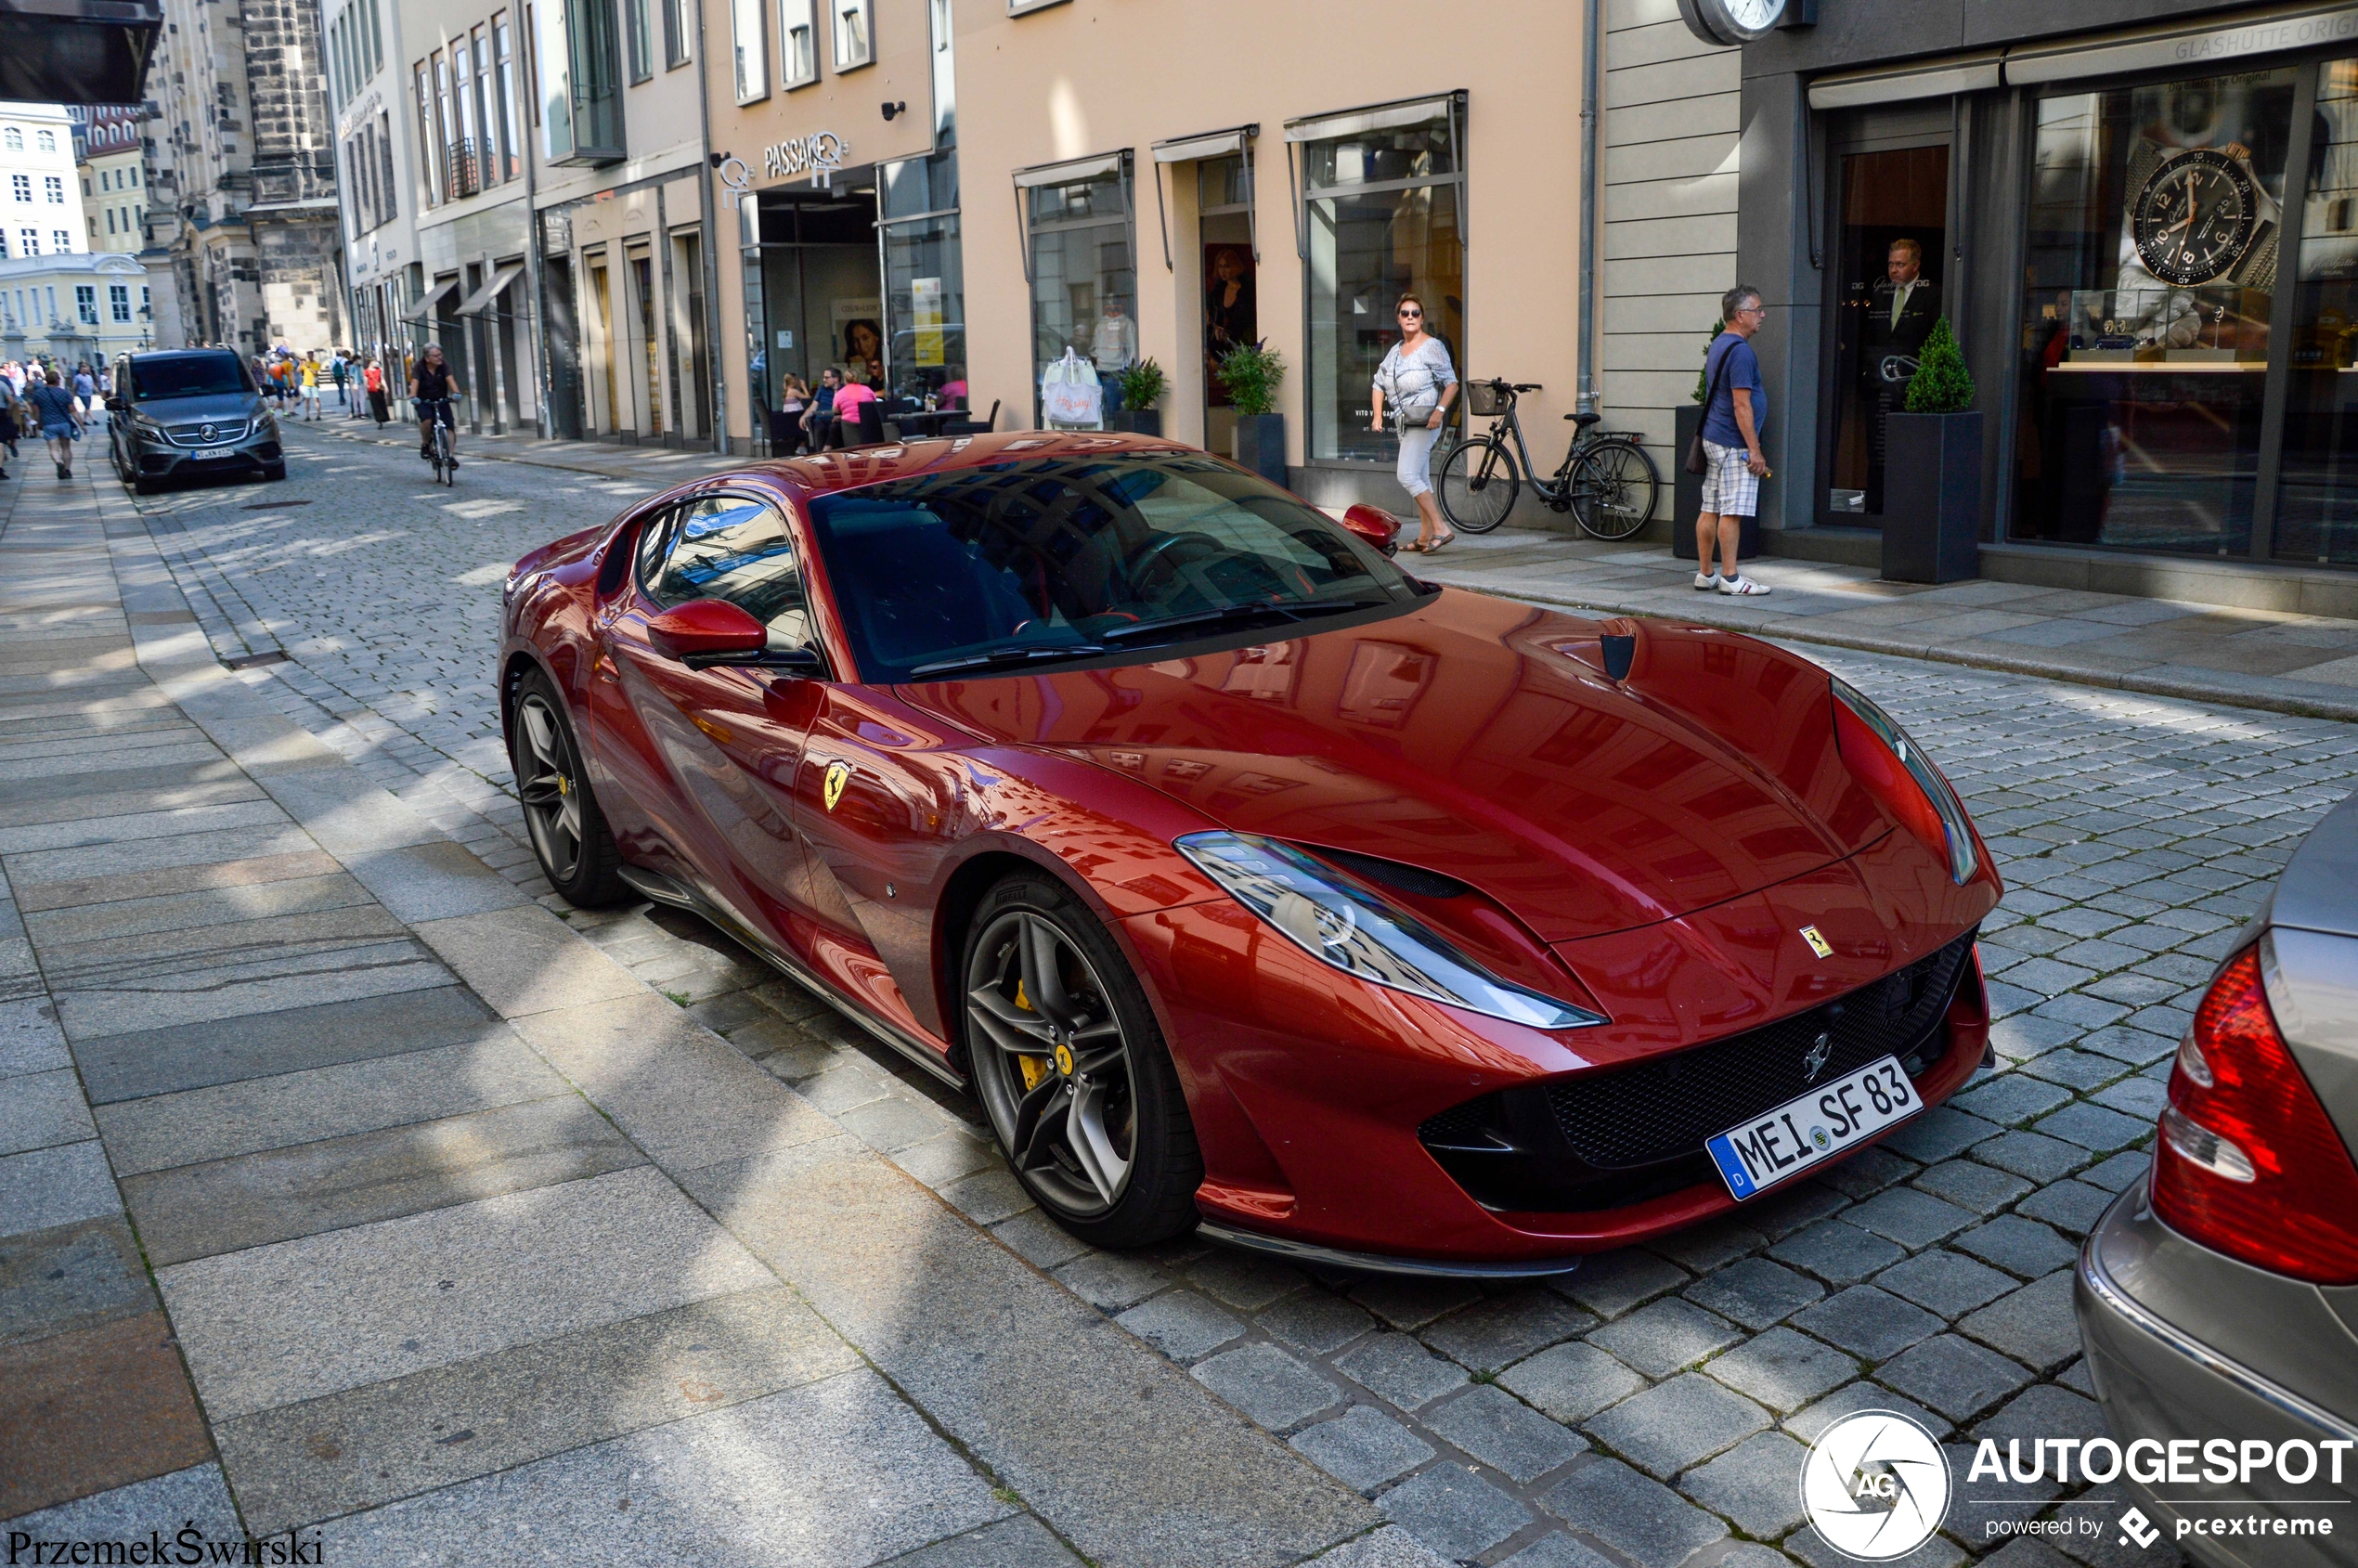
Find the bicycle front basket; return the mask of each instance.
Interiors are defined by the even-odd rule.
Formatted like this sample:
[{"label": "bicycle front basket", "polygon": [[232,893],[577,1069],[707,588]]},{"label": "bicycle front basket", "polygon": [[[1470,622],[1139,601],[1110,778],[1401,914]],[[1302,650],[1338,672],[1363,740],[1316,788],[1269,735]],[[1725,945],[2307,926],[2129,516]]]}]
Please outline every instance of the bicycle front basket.
[{"label": "bicycle front basket", "polygon": [[1466,383],[1466,404],[1468,412],[1475,417],[1493,418],[1504,416],[1513,405],[1515,395],[1507,382],[1492,381],[1473,381]]}]

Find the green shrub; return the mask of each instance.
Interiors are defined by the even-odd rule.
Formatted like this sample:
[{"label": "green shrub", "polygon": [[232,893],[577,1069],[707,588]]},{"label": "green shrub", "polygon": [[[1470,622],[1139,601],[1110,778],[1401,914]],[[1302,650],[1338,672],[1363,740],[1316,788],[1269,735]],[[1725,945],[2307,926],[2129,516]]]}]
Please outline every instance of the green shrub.
[{"label": "green shrub", "polygon": [[1285,373],[1281,355],[1257,343],[1237,345],[1218,360],[1220,380],[1239,415],[1262,415],[1275,412],[1276,393]]},{"label": "green shrub", "polygon": [[1911,413],[1953,413],[1970,410],[1977,392],[1946,317],[1937,319],[1918,356],[1918,367],[1905,389],[1905,410]]},{"label": "green shrub", "polygon": [[1147,357],[1120,372],[1116,381],[1122,407],[1131,410],[1150,410],[1168,391],[1168,377],[1154,358]]},{"label": "green shrub", "polygon": [[1707,403],[1709,393],[1708,382],[1706,374],[1710,346],[1725,330],[1725,320],[1716,320],[1702,352],[1705,366],[1698,370],[1698,378],[1691,399],[1698,404]]}]

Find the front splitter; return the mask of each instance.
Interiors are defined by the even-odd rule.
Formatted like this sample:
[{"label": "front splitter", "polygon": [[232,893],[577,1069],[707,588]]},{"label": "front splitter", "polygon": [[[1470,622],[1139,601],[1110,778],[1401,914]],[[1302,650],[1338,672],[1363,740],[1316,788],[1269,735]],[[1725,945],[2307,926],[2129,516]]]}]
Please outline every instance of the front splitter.
[{"label": "front splitter", "polygon": [[1223,1245],[1280,1256],[1302,1264],[1398,1276],[1476,1279],[1517,1279],[1558,1276],[1573,1273],[1582,1262],[1578,1255],[1564,1258],[1489,1263],[1434,1260],[1350,1251],[1237,1229],[1208,1220],[1200,1222],[1195,1233],[1201,1239]]}]

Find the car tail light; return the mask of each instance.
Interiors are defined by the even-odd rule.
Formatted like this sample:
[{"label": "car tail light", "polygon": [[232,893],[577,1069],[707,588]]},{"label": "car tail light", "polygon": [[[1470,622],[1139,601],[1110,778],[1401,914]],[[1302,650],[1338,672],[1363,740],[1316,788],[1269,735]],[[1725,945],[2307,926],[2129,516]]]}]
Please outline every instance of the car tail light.
[{"label": "car tail light", "polygon": [[2257,946],[2238,953],[2217,977],[2198,1009],[2173,1067],[2155,1154],[2152,1194],[2155,1212],[2166,1224],[2201,1245],[2261,1268],[2318,1284],[2358,1284],[2358,1166],[2282,1037],[2265,994]]},{"label": "car tail light", "polygon": [[1923,842],[1947,860],[1952,879],[1960,887],[1971,879],[1978,864],[1978,853],[1966,812],[1951,785],[1907,733],[1880,706],[1843,680],[1834,678],[1832,682],[1837,750],[1854,777]]}]

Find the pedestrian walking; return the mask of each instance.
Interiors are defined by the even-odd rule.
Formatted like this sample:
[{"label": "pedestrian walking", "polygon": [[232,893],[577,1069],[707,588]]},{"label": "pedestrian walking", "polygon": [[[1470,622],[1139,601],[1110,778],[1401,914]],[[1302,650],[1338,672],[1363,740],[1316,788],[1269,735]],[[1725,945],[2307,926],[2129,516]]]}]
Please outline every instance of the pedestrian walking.
[{"label": "pedestrian walking", "polygon": [[[6,446],[7,461],[17,460],[17,438],[19,404],[13,377],[0,371],[0,445]],[[0,481],[7,477],[4,465],[0,465]]]},{"label": "pedestrian walking", "polygon": [[376,356],[370,356],[363,372],[363,381],[369,403],[376,423],[381,429],[389,423],[389,409],[385,388],[383,369]]},{"label": "pedestrian walking", "polygon": [[61,374],[52,368],[41,383],[32,386],[28,395],[32,413],[48,446],[60,482],[71,479],[72,442],[80,437],[82,421],[71,394],[64,387]]},{"label": "pedestrian walking", "polygon": [[1396,478],[1415,502],[1420,520],[1418,539],[1401,548],[1425,554],[1452,543],[1457,535],[1442,519],[1430,479],[1430,456],[1458,393],[1458,381],[1446,348],[1427,331],[1423,303],[1415,293],[1403,293],[1396,305],[1395,317],[1402,336],[1382,359],[1374,377],[1372,430],[1382,431],[1386,401],[1393,405],[1399,435]]},{"label": "pedestrian walking", "polygon": [[318,384],[320,368],[315,351],[306,351],[297,369],[300,383],[302,418],[317,423],[321,418],[320,398]]},{"label": "pedestrian walking", "polygon": [[1706,408],[1700,436],[1706,462],[1697,525],[1698,570],[1692,587],[1736,596],[1766,595],[1770,589],[1743,575],[1738,561],[1742,518],[1756,515],[1759,480],[1770,474],[1759,443],[1767,422],[1768,402],[1759,363],[1750,341],[1765,322],[1766,311],[1760,292],[1741,283],[1722,297],[1723,332],[1710,344],[1705,359]]},{"label": "pedestrian walking", "polygon": [[98,405],[98,390],[96,378],[86,361],[78,363],[70,384],[78,413],[85,424],[89,422]]},{"label": "pedestrian walking", "polygon": [[344,352],[340,347],[334,351],[330,363],[330,376],[338,395],[339,408],[348,407],[347,391],[349,361]]}]

